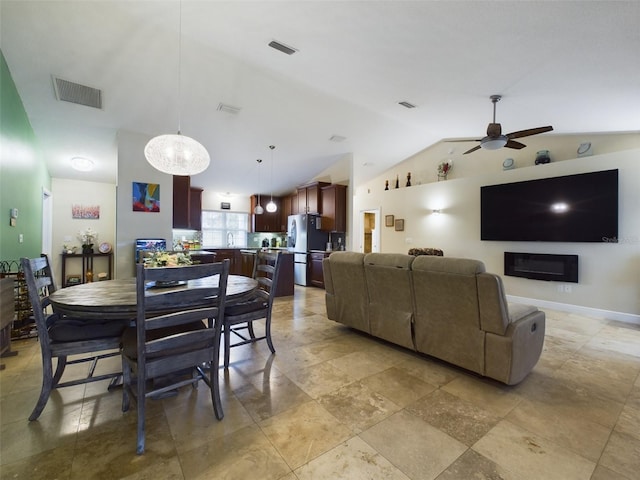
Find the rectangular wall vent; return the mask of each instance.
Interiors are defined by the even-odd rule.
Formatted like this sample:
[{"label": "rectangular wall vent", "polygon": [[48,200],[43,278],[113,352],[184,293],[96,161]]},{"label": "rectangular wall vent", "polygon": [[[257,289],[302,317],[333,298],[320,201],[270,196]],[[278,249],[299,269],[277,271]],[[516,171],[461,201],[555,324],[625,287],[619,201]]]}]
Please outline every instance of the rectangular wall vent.
[{"label": "rectangular wall vent", "polygon": [[397,103],[407,108],[416,108],[416,105],[410,103],[406,101],[402,101]]},{"label": "rectangular wall vent", "polygon": [[297,49],[293,48],[281,43],[274,40],[275,41],[271,41],[268,45],[273,48],[282,52],[288,55],[291,55],[297,52]]},{"label": "rectangular wall vent", "polygon": [[241,108],[221,103],[219,103],[217,109],[219,111],[220,111],[231,114],[238,114],[241,110]]},{"label": "rectangular wall vent", "polygon": [[57,100],[78,104],[99,109],[102,109],[102,94],[101,90],[62,79],[54,76],[54,88]]}]

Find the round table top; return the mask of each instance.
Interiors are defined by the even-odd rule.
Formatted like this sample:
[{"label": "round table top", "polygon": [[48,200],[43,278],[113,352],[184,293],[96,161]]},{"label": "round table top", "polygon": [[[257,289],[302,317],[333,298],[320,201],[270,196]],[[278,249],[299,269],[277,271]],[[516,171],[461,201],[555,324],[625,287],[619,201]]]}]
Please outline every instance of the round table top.
[{"label": "round table top", "polygon": [[[135,319],[137,306],[136,297],[136,277],[132,278],[108,280],[83,284],[60,289],[52,293],[49,297],[54,310],[65,315],[76,317],[114,319]],[[227,285],[227,302],[240,301],[256,289],[258,284],[253,278],[237,275],[229,275]],[[211,277],[212,286],[218,286],[219,275]],[[163,288],[157,287],[158,292],[167,291]],[[202,280],[196,282],[197,286],[202,286]],[[185,288],[185,285],[171,288]]]}]

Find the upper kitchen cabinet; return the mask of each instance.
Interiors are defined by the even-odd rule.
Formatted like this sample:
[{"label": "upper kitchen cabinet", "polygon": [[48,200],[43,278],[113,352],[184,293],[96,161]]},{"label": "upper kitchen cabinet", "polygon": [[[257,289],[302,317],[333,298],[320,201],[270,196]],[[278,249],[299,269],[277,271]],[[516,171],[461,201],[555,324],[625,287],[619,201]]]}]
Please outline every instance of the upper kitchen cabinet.
[{"label": "upper kitchen cabinet", "polygon": [[186,229],[201,230],[201,208],[202,188],[191,187],[189,176],[173,176],[173,228],[180,229]]},{"label": "upper kitchen cabinet", "polygon": [[346,232],[346,195],[347,185],[333,184],[321,188],[322,220],[322,230],[332,232]]},{"label": "upper kitchen cabinet", "polygon": [[317,182],[302,186],[297,188],[298,204],[298,213],[301,214],[308,213],[321,214],[322,202],[321,196],[322,194],[321,188],[330,184],[326,182]]},{"label": "upper kitchen cabinet", "polygon": [[[267,204],[271,199],[271,197],[267,195],[260,195],[260,203],[264,209],[264,213],[260,215],[252,214],[252,232],[286,232],[286,218],[283,222],[282,207],[282,200],[278,197],[273,197],[273,202],[276,204],[277,208],[276,212],[269,212],[265,209]],[[251,196],[251,213],[257,204],[258,195]]]}]

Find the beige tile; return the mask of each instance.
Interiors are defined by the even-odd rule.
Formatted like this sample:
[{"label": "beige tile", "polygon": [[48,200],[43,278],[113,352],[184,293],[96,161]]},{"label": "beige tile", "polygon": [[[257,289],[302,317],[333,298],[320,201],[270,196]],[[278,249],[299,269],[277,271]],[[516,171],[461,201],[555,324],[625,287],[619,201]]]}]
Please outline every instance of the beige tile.
[{"label": "beige tile", "polygon": [[246,383],[234,390],[234,394],[254,420],[257,422],[278,414],[288,409],[309,401],[312,398],[287,377],[281,374],[275,374],[265,379],[264,383],[257,386],[252,383]]},{"label": "beige tile", "polygon": [[142,471],[154,464],[167,461],[176,456],[176,448],[168,425],[164,416],[155,416],[152,420],[146,422],[146,446],[144,455],[136,455],[137,438],[136,431],[135,410],[122,416],[121,420],[117,420],[78,432],[76,450],[72,466],[71,480],[108,479],[125,477]]},{"label": "beige tile", "polygon": [[601,465],[630,479],[637,479],[640,471],[640,440],[625,434],[614,431],[611,436],[600,461]]},{"label": "beige tile", "polygon": [[488,411],[444,391],[437,390],[408,406],[406,410],[468,446],[472,445],[492,428],[500,419]]},{"label": "beige tile", "polygon": [[506,418],[512,423],[539,436],[543,437],[592,461],[597,462],[605,446],[610,434],[611,429],[593,421],[578,412],[570,414],[558,410],[552,403],[524,400]]},{"label": "beige tile", "polygon": [[615,427],[615,431],[624,434],[626,434],[640,441],[640,409],[637,409],[627,404],[623,409]]},{"label": "beige tile", "polygon": [[223,403],[224,419],[218,420],[215,416],[208,388],[200,388],[196,391],[180,392],[180,395],[169,402],[165,402],[165,416],[170,428],[171,434],[179,454],[207,443],[214,443],[220,438],[255,423],[247,411],[233,395],[227,395],[223,397]]},{"label": "beige tile", "polygon": [[[12,463],[5,463],[4,457],[0,469],[0,479],[49,480],[53,479],[64,480],[70,478],[72,464],[74,451],[74,442],[68,442],[63,446],[44,451],[21,459]],[[3,449],[3,458],[4,456],[4,447]]]},{"label": "beige tile", "polygon": [[594,471],[593,475],[592,475],[590,480],[633,480],[629,478],[600,465],[598,465]]},{"label": "beige tile", "polygon": [[452,464],[441,474],[435,480],[518,480],[520,477],[510,472],[474,451],[469,449]]},{"label": "beige tile", "polygon": [[166,480],[184,480],[184,476],[182,472],[182,468],[179,460],[176,456],[171,459],[153,464],[142,470],[122,478],[121,480],[155,480],[159,479]]},{"label": "beige tile", "polygon": [[204,480],[215,479],[243,479],[258,478],[266,480],[277,480],[284,476],[291,471],[273,446],[258,427],[247,427],[179,455],[183,469],[185,480],[200,479]]},{"label": "beige tile", "polygon": [[334,392],[322,396],[317,400],[326,410],[348,427],[355,433],[359,433],[401,409],[401,407],[382,395],[371,390],[360,382],[354,382]]},{"label": "beige tile", "polygon": [[328,361],[327,363],[348,374],[352,377],[358,380],[380,372],[392,366],[383,360],[380,356],[368,351],[356,351]]},{"label": "beige tile", "polygon": [[352,436],[352,432],[322,407],[315,402],[306,403],[258,423],[261,429],[292,469],[296,469],[316,457],[335,447]]},{"label": "beige tile", "polygon": [[341,444],[296,470],[296,478],[300,480],[314,480],[318,479],[347,480],[359,479],[376,480],[408,480],[410,479],[370,446],[358,437],[355,437]]},{"label": "beige tile", "polygon": [[411,403],[435,390],[435,386],[425,382],[414,376],[409,374],[406,370],[394,366],[377,374],[362,379],[361,383],[365,385],[370,389],[384,396],[399,405],[403,407]]},{"label": "beige tile", "polygon": [[465,445],[418,418],[405,411],[401,411],[363,432],[360,437],[409,477],[413,479],[433,479],[458,458],[466,449]]},{"label": "beige tile", "polygon": [[567,378],[560,379],[553,377],[544,382],[536,389],[529,392],[528,400],[542,404],[553,410],[558,417],[585,418],[609,428],[613,427],[623,407],[621,402],[600,397],[579,383]]},{"label": "beige tile", "polygon": [[523,400],[515,388],[505,385],[499,383],[490,379],[470,375],[460,376],[442,387],[443,390],[462,399],[474,404],[488,411],[497,416],[502,417],[506,415]]},{"label": "beige tile", "polygon": [[622,353],[634,356],[640,358],[640,329],[632,325],[622,327],[618,324],[614,325],[607,325],[596,335],[592,338],[588,344],[590,347]]},{"label": "beige tile", "polygon": [[567,449],[517,426],[507,421],[502,421],[474,445],[473,449],[508,471],[515,472],[524,480],[581,480],[589,478],[595,467],[595,463],[591,462]]},{"label": "beige tile", "polygon": [[[2,425],[0,431],[0,441],[1,451],[0,460],[3,464],[13,462],[54,449],[75,444],[80,416],[81,409],[76,409],[70,413],[64,415],[54,412],[47,415],[42,415],[38,420],[31,422],[23,418]],[[7,400],[3,399],[3,403]]]},{"label": "beige tile", "polygon": [[326,362],[292,372],[289,376],[299,387],[311,397],[316,398],[336,390],[358,379],[353,376],[335,367],[327,362]]},{"label": "beige tile", "polygon": [[395,366],[408,374],[418,378],[424,382],[439,387],[445,385],[453,380],[463,374],[463,370],[457,368],[439,360],[424,356],[421,356],[416,354]]}]

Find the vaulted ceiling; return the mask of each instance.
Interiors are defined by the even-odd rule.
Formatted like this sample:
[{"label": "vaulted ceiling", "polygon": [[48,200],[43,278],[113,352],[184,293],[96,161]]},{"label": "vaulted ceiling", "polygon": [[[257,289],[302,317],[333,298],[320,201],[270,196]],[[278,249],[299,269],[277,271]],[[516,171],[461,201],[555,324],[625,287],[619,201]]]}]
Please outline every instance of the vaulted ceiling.
[{"label": "vaulted ceiling", "polygon": [[[53,177],[116,182],[117,132],[123,130],[152,135],[177,132],[179,119],[182,132],[197,139],[207,148],[213,161],[207,171],[193,178],[194,184],[216,191],[244,194],[271,190],[269,145],[275,144],[273,192],[284,193],[338,164],[346,181],[353,158],[353,182],[363,182],[442,139],[483,137],[493,114],[489,95],[503,94],[496,116],[505,132],[552,124],[557,133],[640,131],[640,2],[412,1],[150,1],[4,1],[0,3],[1,47]],[[102,90],[103,106],[98,109],[56,100],[52,75]],[[87,156],[97,164],[93,173],[77,173],[68,166],[70,157]],[[289,56],[268,46],[273,39],[297,50]],[[461,152],[476,144],[472,142],[450,144]],[[239,108],[237,114],[218,109],[220,104]],[[145,162],[142,150],[139,155],[120,161]],[[398,104],[404,100],[417,107],[409,109]],[[256,158],[265,159],[259,173]]]}]

